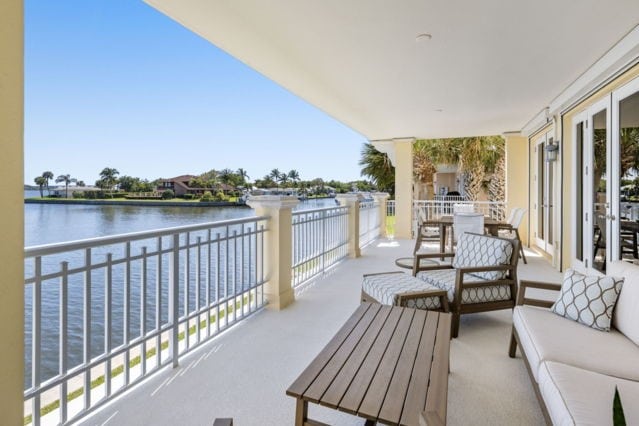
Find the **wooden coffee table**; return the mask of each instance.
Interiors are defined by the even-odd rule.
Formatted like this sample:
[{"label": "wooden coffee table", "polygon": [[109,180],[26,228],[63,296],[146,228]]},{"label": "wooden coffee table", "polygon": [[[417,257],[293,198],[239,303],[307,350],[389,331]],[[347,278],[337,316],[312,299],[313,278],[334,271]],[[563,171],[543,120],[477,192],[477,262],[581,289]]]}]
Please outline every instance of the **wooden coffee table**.
[{"label": "wooden coffee table", "polygon": [[369,303],[362,303],[327,345],[286,391],[287,395],[297,398],[295,425],[322,425],[308,418],[308,403],[312,402],[356,415],[367,419],[367,424],[378,422],[387,424],[420,425],[420,420],[426,424],[445,424],[447,398],[451,318],[450,314]]}]

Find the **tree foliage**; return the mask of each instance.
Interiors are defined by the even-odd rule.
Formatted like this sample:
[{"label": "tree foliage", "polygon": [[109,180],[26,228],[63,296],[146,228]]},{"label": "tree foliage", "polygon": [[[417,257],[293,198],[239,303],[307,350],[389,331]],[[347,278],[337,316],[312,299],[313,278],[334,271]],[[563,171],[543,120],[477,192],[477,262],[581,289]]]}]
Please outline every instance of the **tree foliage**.
[{"label": "tree foliage", "polygon": [[394,193],[395,179],[395,169],[387,155],[378,151],[371,143],[365,143],[362,148],[359,164],[361,167],[361,175],[369,177],[380,191],[385,191],[390,193]]}]

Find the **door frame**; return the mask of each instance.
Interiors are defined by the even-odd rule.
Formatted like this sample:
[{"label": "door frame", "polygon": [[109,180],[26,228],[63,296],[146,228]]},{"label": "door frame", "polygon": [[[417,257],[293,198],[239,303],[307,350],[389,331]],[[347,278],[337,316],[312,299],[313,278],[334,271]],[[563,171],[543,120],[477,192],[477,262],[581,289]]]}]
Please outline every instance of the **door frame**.
[{"label": "door frame", "polygon": [[[535,159],[533,163],[535,168],[535,184],[534,188],[535,200],[535,219],[534,240],[535,246],[552,257],[554,257],[557,250],[553,241],[548,241],[551,232],[554,239],[557,228],[555,225],[556,214],[557,196],[558,191],[555,190],[557,186],[559,178],[557,171],[557,164],[561,161],[545,162],[545,153],[541,153],[541,157],[543,162],[543,170],[544,176],[548,176],[548,171],[552,171],[552,184],[551,186],[545,178],[544,182],[543,195],[540,199],[540,164],[539,166],[540,150],[552,139],[555,143],[555,132],[554,125],[542,133],[535,141]],[[543,214],[543,227],[544,239],[539,238],[539,216]],[[549,215],[543,203],[543,197],[546,197],[546,202],[550,204],[554,210],[552,215]]]}]

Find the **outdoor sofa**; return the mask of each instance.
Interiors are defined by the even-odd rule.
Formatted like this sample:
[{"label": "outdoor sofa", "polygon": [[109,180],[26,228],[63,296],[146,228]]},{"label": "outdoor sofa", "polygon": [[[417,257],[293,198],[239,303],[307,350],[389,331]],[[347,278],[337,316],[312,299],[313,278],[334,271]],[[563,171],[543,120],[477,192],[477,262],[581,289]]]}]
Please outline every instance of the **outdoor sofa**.
[{"label": "outdoor sofa", "polygon": [[549,309],[553,303],[530,297],[530,288],[538,292],[538,297],[545,290],[561,290],[561,284],[521,281],[517,305],[513,314],[513,326],[509,355],[514,359],[518,345],[521,352],[547,423],[559,425],[577,425],[582,424],[613,425],[613,400],[616,386],[619,392],[627,424],[639,424],[639,266],[620,261],[609,263],[608,276],[624,278],[612,315],[612,326],[610,331],[601,331],[556,314]]}]

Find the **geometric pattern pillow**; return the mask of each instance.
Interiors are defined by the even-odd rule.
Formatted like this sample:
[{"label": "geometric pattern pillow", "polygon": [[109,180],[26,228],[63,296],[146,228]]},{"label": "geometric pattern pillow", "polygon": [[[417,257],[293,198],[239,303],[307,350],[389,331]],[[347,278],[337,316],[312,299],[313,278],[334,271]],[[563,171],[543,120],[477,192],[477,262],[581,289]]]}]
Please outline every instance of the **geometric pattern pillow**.
[{"label": "geometric pattern pillow", "polygon": [[[482,235],[468,233],[464,233],[459,236],[457,247],[452,263],[453,268],[510,265],[513,248],[512,242],[508,240]],[[507,273],[506,271],[487,271],[472,273],[476,276],[488,280],[497,280],[505,278]]]},{"label": "geometric pattern pillow", "polygon": [[568,269],[565,273],[559,297],[550,310],[561,316],[568,318],[595,329],[603,331],[609,331],[611,325],[613,310],[622,286],[624,279],[608,276],[596,276],[584,275],[572,269]]}]

